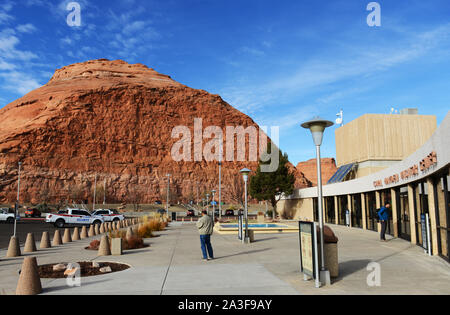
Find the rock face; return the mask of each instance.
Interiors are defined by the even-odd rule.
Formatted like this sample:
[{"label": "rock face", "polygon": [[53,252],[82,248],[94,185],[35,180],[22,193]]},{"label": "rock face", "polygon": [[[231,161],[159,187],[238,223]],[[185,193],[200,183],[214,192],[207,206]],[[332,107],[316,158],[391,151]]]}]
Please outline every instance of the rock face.
[{"label": "rock face", "polygon": [[[310,159],[310,160],[303,162],[298,163],[296,168],[299,172],[303,173],[307,180],[311,182],[312,186],[317,186],[317,174],[316,159]],[[323,184],[326,184],[328,180],[332,177],[337,170],[336,163],[334,158],[322,158],[321,160],[322,180]]]},{"label": "rock face", "polygon": [[[22,161],[20,188],[22,202],[63,201],[79,201],[92,202],[95,178],[97,178],[97,203],[104,201],[102,187],[106,186],[106,199],[107,203],[126,202],[130,203],[137,198],[142,203],[165,198],[168,173],[172,174],[170,188],[172,196],[192,197],[218,187],[218,161],[174,161],[170,150],[181,138],[171,136],[175,126],[186,126],[191,133],[192,143],[194,138],[194,118],[202,119],[203,130],[209,126],[217,126],[222,129],[226,141],[225,126],[259,127],[254,121],[225,102],[219,96],[185,86],[141,64],[129,64],[120,60],[112,61],[100,59],[63,67],[58,70],[47,84],[0,109],[0,202],[16,200],[18,171],[18,162]],[[256,170],[257,161],[240,162],[235,160],[222,162],[222,183],[223,199],[227,200],[227,186],[239,169],[246,167]],[[302,173],[297,172],[298,186],[309,185]],[[204,147],[215,136],[203,138]],[[247,149],[256,142],[246,140]],[[190,146],[194,157],[194,143]]]}]

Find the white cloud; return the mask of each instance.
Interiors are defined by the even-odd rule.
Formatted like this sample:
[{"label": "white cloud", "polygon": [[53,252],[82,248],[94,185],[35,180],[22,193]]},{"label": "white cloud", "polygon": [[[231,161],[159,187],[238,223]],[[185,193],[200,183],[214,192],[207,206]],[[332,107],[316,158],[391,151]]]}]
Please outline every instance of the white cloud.
[{"label": "white cloud", "polygon": [[12,71],[4,73],[0,73],[0,75],[4,80],[3,88],[16,92],[22,95],[26,94],[31,91],[41,86],[39,82],[27,74],[22,72],[16,71]]},{"label": "white cloud", "polygon": [[32,33],[36,31],[37,30],[35,26],[32,24],[30,23],[26,23],[28,24],[22,24],[17,26],[16,28],[18,32],[23,33]]}]

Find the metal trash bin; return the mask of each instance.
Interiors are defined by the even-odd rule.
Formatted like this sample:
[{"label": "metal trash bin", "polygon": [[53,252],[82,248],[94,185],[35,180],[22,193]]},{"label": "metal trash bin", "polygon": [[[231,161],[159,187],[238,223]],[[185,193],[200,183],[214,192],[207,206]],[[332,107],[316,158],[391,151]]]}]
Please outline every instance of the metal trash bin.
[{"label": "metal trash bin", "polygon": [[[331,278],[335,278],[339,276],[338,250],[338,239],[335,235],[331,228],[327,226],[324,226],[324,245],[325,267],[328,271],[329,270]],[[321,254],[319,249],[319,259],[321,262]],[[318,237],[318,242],[320,242],[320,237]]]}]

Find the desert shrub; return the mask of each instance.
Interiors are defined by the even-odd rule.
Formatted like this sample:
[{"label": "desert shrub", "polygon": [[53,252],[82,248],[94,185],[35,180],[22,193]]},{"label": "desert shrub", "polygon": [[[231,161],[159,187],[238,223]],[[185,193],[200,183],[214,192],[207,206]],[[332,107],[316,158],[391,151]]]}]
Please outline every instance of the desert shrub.
[{"label": "desert shrub", "polygon": [[134,249],[143,248],[144,246],[144,242],[142,238],[137,236],[133,236],[128,239],[125,240],[124,244],[125,250],[130,249]]},{"label": "desert shrub", "polygon": [[96,250],[98,250],[100,243],[100,241],[98,240],[94,240],[90,242],[89,249]]},{"label": "desert shrub", "polygon": [[137,231],[137,236],[143,238],[150,238],[154,236],[152,232],[153,231],[151,226],[148,224],[144,224],[146,225],[142,225]]}]

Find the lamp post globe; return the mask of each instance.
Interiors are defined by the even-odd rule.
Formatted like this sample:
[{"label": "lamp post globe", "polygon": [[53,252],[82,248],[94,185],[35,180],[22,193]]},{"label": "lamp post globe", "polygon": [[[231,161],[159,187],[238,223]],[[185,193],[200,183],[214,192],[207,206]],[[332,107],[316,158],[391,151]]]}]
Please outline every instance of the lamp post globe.
[{"label": "lamp post globe", "polygon": [[245,198],[245,202],[244,206],[245,212],[244,210],[245,228],[245,235],[243,238],[244,243],[249,243],[248,223],[248,219],[247,192],[247,187],[248,175],[251,171],[251,170],[247,168],[244,168],[240,170],[240,172],[243,176],[244,181],[245,193],[244,192]]},{"label": "lamp post globe", "polygon": [[321,146],[325,129],[334,125],[332,121],[325,120],[317,116],[310,120],[301,124],[302,128],[309,129],[312,135],[314,143],[316,147],[317,180],[318,200],[318,206],[320,238],[320,252],[321,256],[320,277],[316,277],[316,287],[320,287],[319,280],[324,284],[330,284],[330,276],[329,272],[325,267],[324,244],[323,221],[323,211],[322,188],[321,163],[320,150],[320,146]]}]

